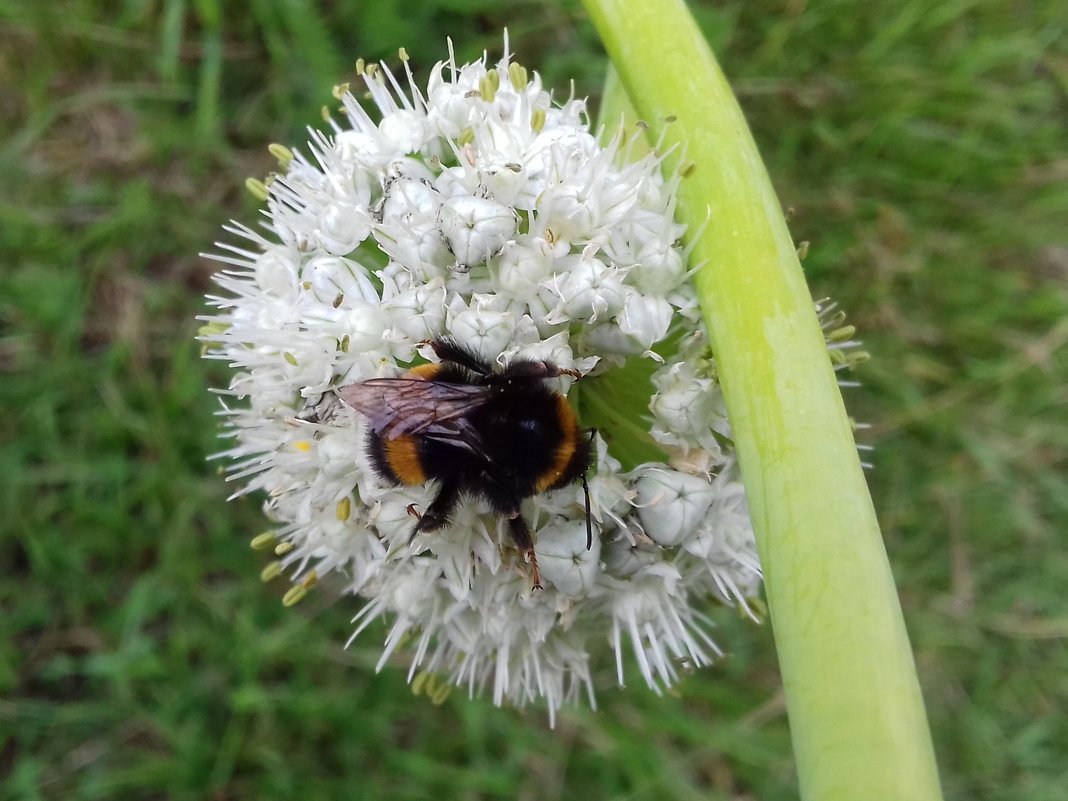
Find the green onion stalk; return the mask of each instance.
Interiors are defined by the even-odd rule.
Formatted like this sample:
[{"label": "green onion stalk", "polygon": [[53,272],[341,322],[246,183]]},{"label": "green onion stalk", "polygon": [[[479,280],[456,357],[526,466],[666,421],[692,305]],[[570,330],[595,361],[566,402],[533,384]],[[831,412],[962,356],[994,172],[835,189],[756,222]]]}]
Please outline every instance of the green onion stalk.
[{"label": "green onion stalk", "polygon": [[[688,227],[698,293],[722,383],[765,576],[765,587],[785,693],[802,798],[814,801],[873,799],[924,801],[941,798],[935,760],[917,675],[891,571],[847,415],[809,291],[779,203],[742,112],[710,48],[681,0],[584,0],[629,100],[667,151],[666,171],[682,169],[679,214]],[[609,102],[621,105],[609,81]]]}]

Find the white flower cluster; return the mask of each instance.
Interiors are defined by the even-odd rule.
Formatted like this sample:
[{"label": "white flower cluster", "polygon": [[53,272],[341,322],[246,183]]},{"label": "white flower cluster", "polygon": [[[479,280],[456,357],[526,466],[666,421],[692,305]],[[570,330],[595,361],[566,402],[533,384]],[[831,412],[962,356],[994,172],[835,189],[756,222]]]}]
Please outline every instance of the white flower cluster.
[{"label": "white flower cluster", "polygon": [[[263,233],[234,223],[226,229],[246,242],[218,244],[223,296],[209,298],[217,313],[204,318],[207,355],[235,367],[224,410],[233,439],[230,479],[245,482],[238,494],[262,489],[275,530],[255,543],[273,546],[282,559],[268,572],[292,574],[292,601],[327,571],[342,574],[346,590],[364,599],[356,633],[382,618],[389,624],[382,661],[405,653],[414,679],[491,691],[496,703],[545,699],[551,719],[561,704],[593,692],[594,660],[608,642],[623,684],[625,656],[632,653],[643,680],[656,691],[718,654],[703,610],[710,595],[747,610],[761,577],[745,496],[733,468],[729,431],[673,216],[675,175],[664,180],[656,154],[633,159],[619,137],[602,146],[588,128],[584,103],[574,98],[555,106],[539,79],[508,59],[497,63],[437,64],[424,90],[405,67],[406,88],[384,64],[360,68],[375,117],[348,90],[338,90],[344,116],[325,133],[315,131],[305,154],[275,147],[284,171],[260,188],[268,203]],[[447,529],[414,537],[410,507],[426,509],[434,486],[390,486],[377,475],[366,448],[366,420],[336,399],[336,389],[368,379],[399,376],[422,354],[419,343],[446,335],[501,366],[518,357],[546,360],[582,374],[580,393],[597,395],[599,378],[635,359],[656,359],[643,427],[667,460],[623,470],[606,442],[615,433],[601,426],[588,479],[594,545],[587,551],[585,497],[579,484],[538,495],[524,502],[523,513],[533,531],[544,590],[532,591],[529,566],[510,542],[505,524],[475,500],[464,501]],[[552,380],[562,393],[573,379]]]}]

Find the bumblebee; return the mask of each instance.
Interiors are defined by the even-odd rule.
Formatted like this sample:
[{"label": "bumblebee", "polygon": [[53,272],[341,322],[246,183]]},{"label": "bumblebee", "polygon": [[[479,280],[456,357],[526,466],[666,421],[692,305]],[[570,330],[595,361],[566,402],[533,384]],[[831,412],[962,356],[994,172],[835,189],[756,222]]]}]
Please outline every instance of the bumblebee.
[{"label": "bumblebee", "polygon": [[588,549],[592,544],[589,491],[585,475],[591,461],[591,438],[580,430],[576,415],[562,394],[549,387],[545,380],[565,375],[580,377],[579,373],[545,361],[518,359],[500,369],[449,338],[426,341],[440,361],[415,367],[400,377],[371,379],[339,389],[341,399],[369,419],[367,450],[378,476],[394,485],[418,485],[432,480],[438,482],[437,494],[421,515],[409,506],[409,512],[418,519],[412,535],[443,529],[463,495],[484,499],[493,511],[507,520],[511,538],[530,563],[534,589],[542,588],[532,534],[520,511],[521,500],[546,491],[562,488],[581,478],[585,494]]}]

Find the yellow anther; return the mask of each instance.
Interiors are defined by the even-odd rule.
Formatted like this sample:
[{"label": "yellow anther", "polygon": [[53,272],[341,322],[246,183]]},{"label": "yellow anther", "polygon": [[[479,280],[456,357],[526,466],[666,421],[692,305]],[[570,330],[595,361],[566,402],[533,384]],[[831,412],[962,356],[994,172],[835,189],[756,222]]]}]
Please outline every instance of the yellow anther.
[{"label": "yellow anther", "polygon": [[283,606],[287,607],[291,607],[300,602],[308,593],[307,589],[300,585],[295,585],[288,590],[284,595],[282,601]]},{"label": "yellow anther", "polygon": [[351,510],[351,501],[347,496],[338,501],[336,511],[337,520],[344,522],[349,518]]},{"label": "yellow anther", "polygon": [[513,88],[519,91],[526,87],[528,80],[527,69],[520,64],[513,62],[508,67],[509,78]]},{"label": "yellow anther", "polygon": [[540,133],[544,127],[546,120],[546,113],[544,109],[540,108],[533,109],[531,116],[531,128],[536,133]]},{"label": "yellow anther", "polygon": [[278,161],[280,166],[284,169],[288,168],[294,157],[293,151],[284,145],[277,143],[273,143],[268,146],[268,152]]},{"label": "yellow anther", "polygon": [[479,80],[479,94],[482,99],[487,102],[492,102],[496,92],[499,87],[499,76],[495,70],[491,70]]},{"label": "yellow anther", "polygon": [[871,353],[864,351],[858,351],[852,352],[848,355],[848,361],[850,368],[854,368],[870,360],[871,358]]},{"label": "yellow anther", "polygon": [[267,583],[280,575],[282,571],[282,564],[280,561],[276,560],[267,564],[262,570],[260,574],[260,578],[262,582]]},{"label": "yellow anther", "polygon": [[445,702],[451,693],[453,688],[450,684],[442,683],[430,697],[431,703],[436,706],[439,706]]},{"label": "yellow anther", "polygon": [[245,182],[245,186],[247,190],[251,194],[259,201],[266,201],[268,197],[268,192],[267,185],[262,181],[258,179],[249,177]]},{"label": "yellow anther", "polygon": [[411,683],[411,690],[414,695],[418,695],[422,694],[430,675],[427,671],[419,671]]},{"label": "yellow anther", "polygon": [[251,548],[255,550],[265,550],[272,547],[276,541],[276,537],[274,532],[263,532],[252,539],[250,543]]},{"label": "yellow anther", "polygon": [[842,342],[850,339],[856,334],[856,327],[852,325],[848,325],[832,330],[827,334],[826,339],[830,342]]},{"label": "yellow anther", "polygon": [[230,328],[230,324],[219,322],[212,322],[201,326],[198,330],[198,339],[201,340],[201,355],[204,355],[211,347],[221,345],[221,338],[218,336]]},{"label": "yellow anther", "polygon": [[229,323],[214,321],[201,326],[198,330],[198,335],[204,337],[211,337],[217,334],[223,333],[231,327]]}]

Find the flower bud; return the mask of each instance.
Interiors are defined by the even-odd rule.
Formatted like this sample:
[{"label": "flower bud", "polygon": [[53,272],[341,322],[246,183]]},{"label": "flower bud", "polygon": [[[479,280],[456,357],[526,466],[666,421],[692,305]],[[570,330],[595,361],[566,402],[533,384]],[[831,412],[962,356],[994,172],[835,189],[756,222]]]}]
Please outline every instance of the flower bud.
[{"label": "flower bud", "polygon": [[379,301],[378,293],[362,266],[348,259],[332,256],[321,256],[307,261],[301,269],[300,280],[304,289],[321,305],[333,307],[338,295],[350,303],[375,303]]},{"label": "flower bud", "polygon": [[382,168],[389,159],[389,154],[383,152],[378,146],[378,138],[366,132],[350,129],[338,133],[334,140],[334,152],[342,161],[341,167],[348,167],[349,169],[374,171]]},{"label": "flower bud", "polygon": [[632,340],[638,352],[646,351],[666,336],[673,314],[672,306],[663,298],[644,295],[628,286],[623,311],[618,315],[620,331]]},{"label": "flower bud", "polygon": [[357,248],[369,235],[371,227],[371,216],[365,207],[359,207],[349,203],[337,202],[328,206],[320,216],[318,235],[319,243],[326,252],[340,256],[349,254]]},{"label": "flower bud", "polygon": [[674,311],[670,303],[662,298],[643,295],[630,286],[623,286],[625,298],[623,308],[611,321],[590,326],[585,337],[592,347],[613,354],[636,354],[645,352],[666,336]]},{"label": "flower bud", "polygon": [[595,536],[590,551],[586,548],[587,537],[585,520],[556,521],[539,530],[535,547],[543,580],[552,584],[560,593],[572,597],[588,595],[592,589],[597,574],[600,551],[600,539]]},{"label": "flower bud", "polygon": [[456,258],[456,269],[464,273],[473,265],[482,263],[488,258],[500,252],[508,240],[516,232],[516,216],[510,208],[494,201],[471,196],[449,198],[443,202],[439,214],[439,221],[445,242]]},{"label": "flower bud", "polygon": [[364,444],[362,437],[355,437],[352,429],[340,429],[320,438],[318,445],[318,452],[320,463],[320,469],[324,475],[332,479],[337,479],[354,474],[356,470],[356,461]]},{"label": "flower bud", "polygon": [[576,259],[570,270],[564,276],[560,285],[560,293],[565,312],[571,320],[594,322],[612,317],[622,309],[626,298],[625,287],[617,272],[597,259],[584,256]]},{"label": "flower bud", "polygon": [[359,352],[371,349],[381,345],[383,332],[387,326],[389,318],[379,304],[356,302],[348,305],[349,309],[343,320],[344,332],[349,338],[349,351]]},{"label": "flower bud", "polygon": [[533,295],[539,283],[551,275],[554,270],[554,261],[551,253],[539,247],[525,246],[510,242],[506,244],[496,261],[498,282],[503,292],[520,297]]},{"label": "flower bud", "polygon": [[624,539],[613,541],[605,547],[605,561],[606,571],[611,575],[621,577],[630,577],[645,568],[658,562],[661,558],[656,548],[646,547],[637,547],[630,544]]},{"label": "flower bud", "polygon": [[255,279],[258,286],[263,292],[282,298],[291,296],[297,285],[297,265],[289,256],[285,248],[272,248],[258,256],[255,262]]},{"label": "flower bud", "polygon": [[708,510],[716,495],[711,484],[703,478],[662,468],[647,468],[636,482],[637,496],[634,501],[644,532],[660,545],[667,547],[677,546],[689,537]]},{"label": "flower bud", "polygon": [[500,354],[511,340],[515,325],[515,315],[510,312],[493,311],[477,307],[465,309],[449,317],[448,329],[453,337],[476,353],[487,354]]},{"label": "flower bud", "polygon": [[408,339],[415,342],[439,336],[445,325],[445,289],[439,278],[425,284],[417,285],[387,300],[383,304],[388,312],[393,327],[404,334]]},{"label": "flower bud", "polygon": [[379,145],[383,150],[400,156],[419,151],[433,132],[425,116],[415,110],[399,109],[383,119],[379,129],[380,136]]}]

